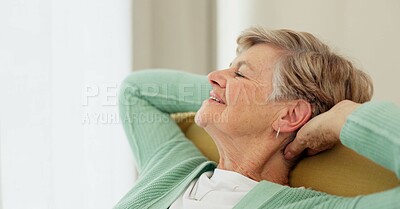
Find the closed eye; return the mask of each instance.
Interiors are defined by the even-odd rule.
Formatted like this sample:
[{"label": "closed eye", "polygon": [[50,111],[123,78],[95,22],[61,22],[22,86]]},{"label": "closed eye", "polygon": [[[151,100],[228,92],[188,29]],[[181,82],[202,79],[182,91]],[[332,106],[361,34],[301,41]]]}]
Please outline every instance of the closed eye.
[{"label": "closed eye", "polygon": [[236,77],[240,77],[245,78],[245,77],[240,71],[236,71],[235,73]]}]

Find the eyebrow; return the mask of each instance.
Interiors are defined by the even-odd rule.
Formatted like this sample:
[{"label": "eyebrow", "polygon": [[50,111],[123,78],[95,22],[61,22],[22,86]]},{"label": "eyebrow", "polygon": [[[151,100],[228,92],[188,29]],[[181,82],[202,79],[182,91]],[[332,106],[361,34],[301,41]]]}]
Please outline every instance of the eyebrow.
[{"label": "eyebrow", "polygon": [[[251,70],[254,71],[253,67],[251,66],[249,62],[245,61],[239,61],[237,64],[237,65],[240,69],[240,66],[245,65]],[[232,67],[232,63],[230,63],[229,67]]]}]

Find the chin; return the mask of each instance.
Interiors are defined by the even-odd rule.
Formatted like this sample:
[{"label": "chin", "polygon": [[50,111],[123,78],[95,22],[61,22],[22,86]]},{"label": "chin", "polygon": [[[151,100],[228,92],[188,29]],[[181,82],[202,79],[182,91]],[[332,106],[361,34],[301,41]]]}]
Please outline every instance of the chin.
[{"label": "chin", "polygon": [[205,118],[202,117],[201,112],[202,111],[198,111],[195,115],[195,116],[194,120],[197,125],[202,128],[205,128],[207,123],[205,119]]},{"label": "chin", "polygon": [[203,128],[211,124],[224,123],[226,123],[228,118],[223,116],[227,116],[222,114],[223,110],[222,108],[221,110],[221,106],[210,104],[210,102],[206,100],[207,101],[204,101],[201,107],[197,112],[195,116],[195,123],[199,126]]}]

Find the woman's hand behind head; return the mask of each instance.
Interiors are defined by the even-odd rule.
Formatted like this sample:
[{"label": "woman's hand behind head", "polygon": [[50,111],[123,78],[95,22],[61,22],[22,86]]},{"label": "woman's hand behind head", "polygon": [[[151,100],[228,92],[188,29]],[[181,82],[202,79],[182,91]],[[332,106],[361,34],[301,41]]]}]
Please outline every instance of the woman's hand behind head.
[{"label": "woman's hand behind head", "polygon": [[326,112],[315,117],[308,122],[298,131],[297,135],[293,141],[286,146],[284,153],[286,159],[290,160],[304,152],[305,150],[307,155],[313,155],[331,148],[340,142],[340,132],[342,128],[346,121],[347,116],[351,114],[360,104],[351,101],[345,100],[335,105],[333,108]]}]

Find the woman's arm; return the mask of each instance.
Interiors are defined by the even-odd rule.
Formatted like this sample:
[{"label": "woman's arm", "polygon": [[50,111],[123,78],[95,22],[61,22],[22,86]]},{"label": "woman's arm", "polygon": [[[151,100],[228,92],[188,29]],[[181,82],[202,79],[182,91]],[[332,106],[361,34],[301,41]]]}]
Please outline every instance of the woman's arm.
[{"label": "woman's arm", "polygon": [[381,102],[370,102],[362,105],[349,101],[342,101],[336,105],[329,111],[318,116],[309,121],[305,126],[300,129],[295,140],[285,148],[285,156],[288,160],[307,150],[308,154],[315,154],[330,148],[340,142],[351,149],[381,165],[395,172],[398,178],[400,178],[400,133],[398,129],[400,128],[400,108],[393,104]]},{"label": "woman's arm", "polygon": [[[396,176],[400,179],[400,134],[399,130],[400,126],[400,108],[391,103],[377,102],[371,102],[363,105],[356,109],[351,115],[347,117],[347,121],[340,134],[341,142],[346,146],[354,150],[358,153],[395,172]],[[400,186],[393,189],[379,193],[361,196],[357,203],[357,208],[383,208],[394,209],[400,208]]]},{"label": "woman's arm", "polygon": [[196,75],[177,71],[167,70],[144,70],[133,73],[126,78],[121,87],[119,98],[119,103],[120,117],[124,127],[127,137],[136,160],[139,173],[147,164],[147,163],[158,149],[172,140],[187,140],[184,135],[174,121],[169,116],[170,113],[180,112],[197,111],[200,107],[203,100],[209,97],[210,87],[205,76]]},{"label": "woman's arm", "polygon": [[[309,121],[299,132],[295,140],[287,147],[285,151],[288,156],[284,155],[287,159],[297,155],[308,148],[309,154],[314,154],[324,150],[340,142],[349,148],[383,166],[393,171],[400,180],[400,108],[391,103],[379,102],[369,102],[361,105],[350,101],[343,101],[327,112],[320,115]],[[347,208],[359,208],[366,209],[379,208],[396,209],[400,207],[400,186],[390,190],[373,194],[360,196],[355,198],[341,198],[333,196],[327,197],[317,197],[310,198],[308,202],[316,203],[316,208]],[[298,203],[308,204],[306,199]]]},{"label": "woman's arm", "polygon": [[342,144],[352,149],[358,153],[395,172],[396,176],[400,179],[400,108],[392,103],[382,102],[369,102],[356,109],[352,114],[347,117],[346,125],[342,129],[340,133],[340,137]]}]

